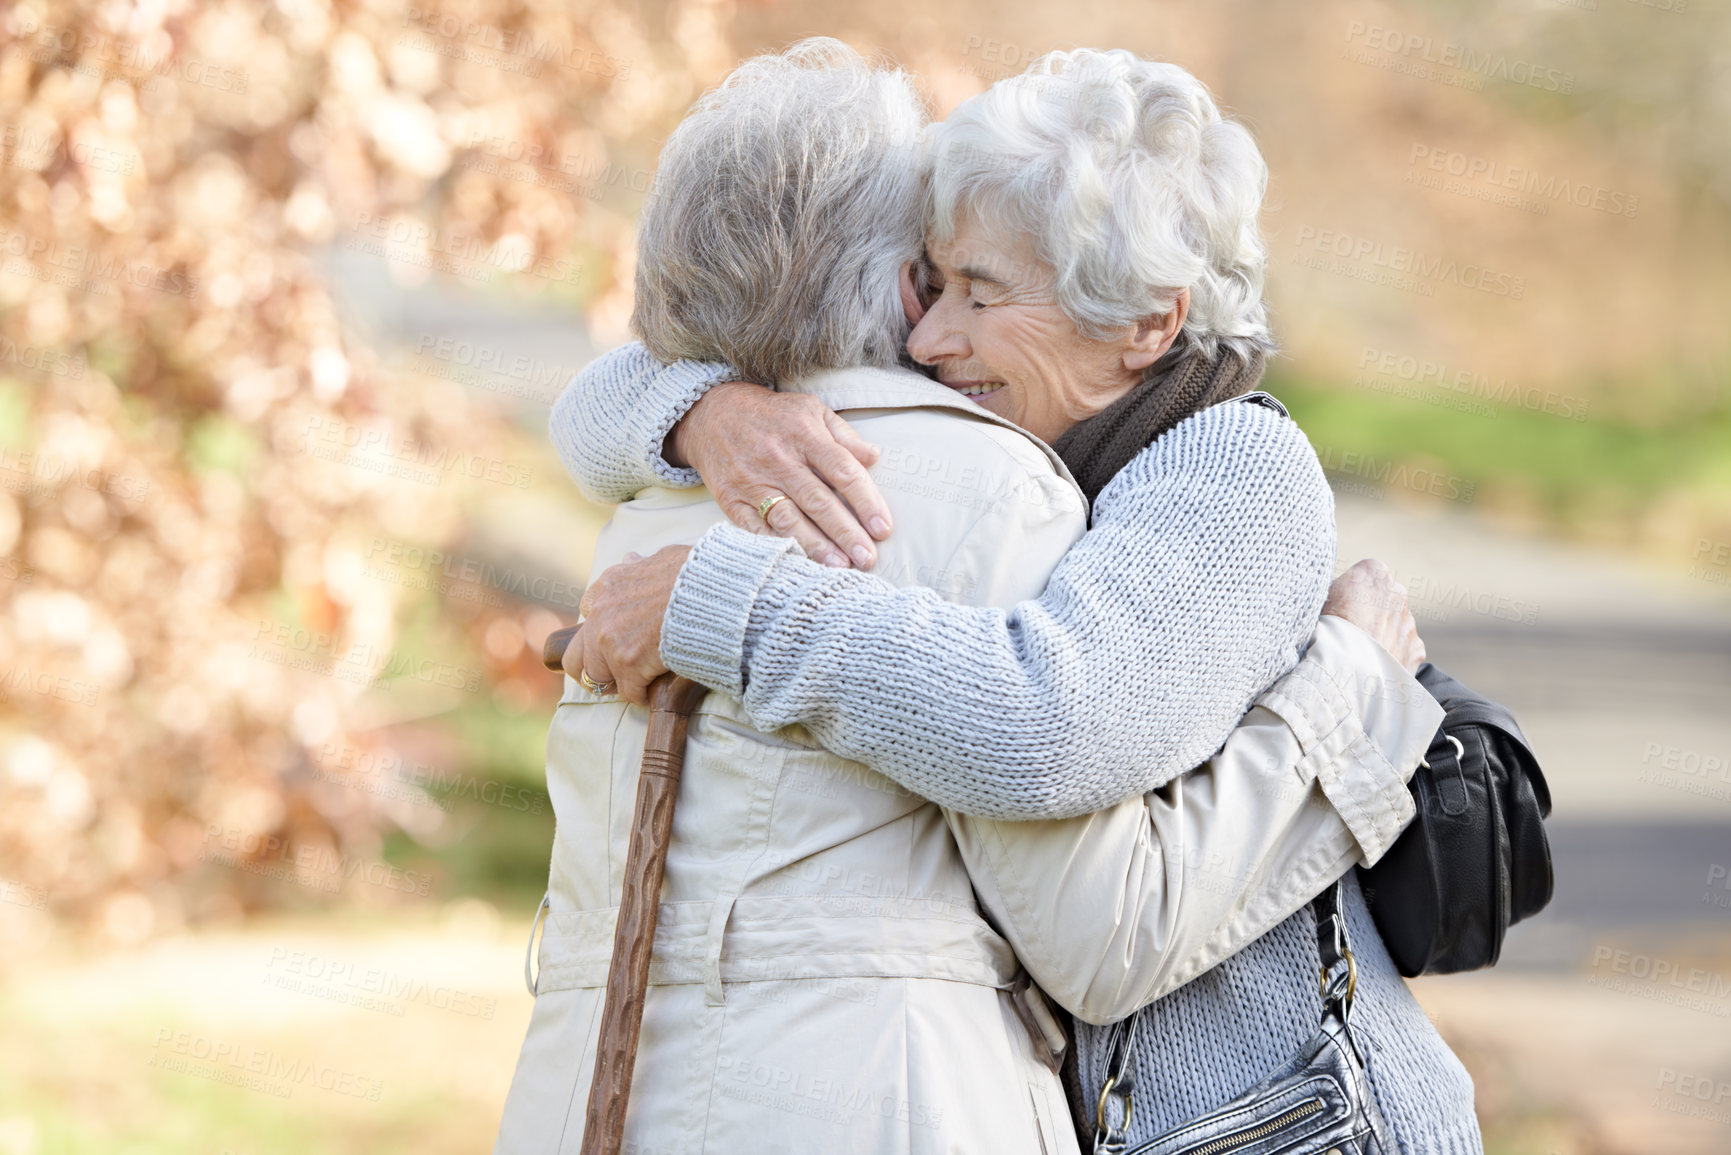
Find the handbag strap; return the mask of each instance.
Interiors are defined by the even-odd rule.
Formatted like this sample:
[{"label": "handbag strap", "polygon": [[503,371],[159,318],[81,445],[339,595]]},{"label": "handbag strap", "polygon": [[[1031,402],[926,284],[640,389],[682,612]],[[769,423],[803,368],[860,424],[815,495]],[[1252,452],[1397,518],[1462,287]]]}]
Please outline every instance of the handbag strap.
[{"label": "handbag strap", "polygon": [[[1094,1155],[1120,1155],[1127,1149],[1129,1129],[1133,1114],[1134,1070],[1130,1063],[1131,1041],[1137,1026],[1145,1015],[1152,1015],[1153,1003],[1142,1007],[1109,1027],[1107,1073],[1097,1104]],[[1118,1117],[1115,1123],[1110,1120],[1112,1101],[1118,1103]]]},{"label": "handbag strap", "polygon": [[[1120,1155],[1127,1150],[1129,1129],[1132,1121],[1135,1085],[1134,1068],[1131,1062],[1132,1040],[1144,1016],[1153,1016],[1155,1004],[1149,1003],[1108,1028],[1106,1076],[1097,1104],[1094,1155]],[[1331,1013],[1347,1023],[1356,991],[1356,967],[1343,908],[1343,880],[1339,879],[1312,900],[1311,906],[1316,917],[1318,955],[1321,963],[1320,981],[1325,1020]],[[1118,1106],[1115,1122],[1111,1105],[1115,1100]]]},{"label": "handbag strap", "polygon": [[1318,955],[1321,963],[1320,988],[1325,1014],[1336,1014],[1345,1022],[1349,1021],[1356,990],[1356,961],[1352,952],[1348,927],[1342,906],[1343,882],[1337,879],[1335,883],[1316,897],[1312,904],[1316,917]]}]

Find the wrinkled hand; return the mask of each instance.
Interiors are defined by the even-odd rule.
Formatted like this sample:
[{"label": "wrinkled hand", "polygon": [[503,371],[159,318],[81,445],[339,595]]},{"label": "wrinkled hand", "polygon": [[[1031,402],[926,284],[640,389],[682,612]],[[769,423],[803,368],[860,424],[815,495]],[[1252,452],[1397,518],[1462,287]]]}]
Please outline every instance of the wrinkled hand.
[{"label": "wrinkled hand", "polygon": [[564,671],[574,678],[584,671],[595,684],[617,683],[616,692],[627,701],[637,705],[647,705],[649,684],[667,670],[659,652],[663,618],[681,567],[692,549],[688,546],[667,546],[647,559],[631,553],[620,563],[606,570],[589,584],[578,607],[582,623],[562,658]]},{"label": "wrinkled hand", "polygon": [[[810,558],[834,567],[868,569],[877,561],[874,540],[887,539],[893,526],[889,508],[866,469],[877,461],[880,451],[859,437],[848,423],[811,395],[777,392],[755,385],[731,381],[711,388],[675,427],[669,439],[670,461],[695,467],[731,522],[753,533],[769,533],[795,539]],[[770,510],[767,527],[758,509],[766,497],[787,496]]]},{"label": "wrinkled hand", "polygon": [[1321,613],[1342,617],[1373,637],[1410,672],[1415,673],[1426,659],[1426,650],[1409,607],[1407,589],[1396,581],[1386,565],[1375,559],[1365,559],[1358,562],[1339,576],[1331,585]]}]

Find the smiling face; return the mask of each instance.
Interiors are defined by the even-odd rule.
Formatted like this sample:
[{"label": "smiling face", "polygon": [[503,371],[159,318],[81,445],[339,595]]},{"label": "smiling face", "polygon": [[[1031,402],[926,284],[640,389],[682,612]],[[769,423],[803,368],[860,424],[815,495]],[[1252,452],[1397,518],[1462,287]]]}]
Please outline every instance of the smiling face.
[{"label": "smiling face", "polygon": [[1097,340],[1084,335],[1056,301],[1053,270],[1036,257],[1027,237],[1006,238],[981,226],[970,214],[959,217],[954,237],[948,244],[928,243],[928,254],[940,292],[910,333],[907,348],[913,359],[935,368],[939,381],[1050,443],[1078,422],[1105,409],[1143,379],[1143,370],[1168,349],[1185,310],[1175,308],[1166,319],[1154,318]]}]

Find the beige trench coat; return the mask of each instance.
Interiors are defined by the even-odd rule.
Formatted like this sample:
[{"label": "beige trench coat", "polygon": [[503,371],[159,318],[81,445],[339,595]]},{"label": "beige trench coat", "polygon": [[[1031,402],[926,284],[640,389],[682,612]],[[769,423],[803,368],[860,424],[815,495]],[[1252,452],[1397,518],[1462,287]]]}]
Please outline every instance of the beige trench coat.
[{"label": "beige trench coat", "polygon": [[[1011,992],[1024,978],[1010,942],[1028,949],[1056,997],[1091,1018],[1158,996],[1279,922],[1347,866],[1377,856],[1411,813],[1403,783],[1435,724],[1430,713],[1370,684],[1392,674],[1374,642],[1339,622],[1202,772],[1097,815],[1058,823],[990,823],[948,813],[863,766],[821,750],[798,726],[768,735],[751,729],[736,701],[711,693],[691,723],[627,1129],[627,1152],[1074,1152],[1077,1144],[1057,1078],[1041,1060],[1042,1004]],[[896,584],[927,584],[958,603],[1004,606],[1038,594],[1052,568],[1086,527],[1083,499],[1047,448],[919,376],[873,369],[820,374],[802,383],[887,451],[874,472],[897,521],[875,572]],[[534,1011],[501,1123],[497,1153],[574,1152],[579,1148],[646,715],[568,681],[549,736],[548,783],[557,822]],[[704,490],[653,490],[622,506],[597,545],[596,571],[627,553],[694,541],[722,516]]]}]

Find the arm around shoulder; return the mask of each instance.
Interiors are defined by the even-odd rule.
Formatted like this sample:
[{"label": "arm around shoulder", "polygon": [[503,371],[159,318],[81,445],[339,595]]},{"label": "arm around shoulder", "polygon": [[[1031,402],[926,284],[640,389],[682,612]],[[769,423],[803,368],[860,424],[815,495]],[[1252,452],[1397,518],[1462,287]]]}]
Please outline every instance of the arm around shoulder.
[{"label": "arm around shoulder", "polygon": [[1412,817],[1412,804],[1405,785],[1441,718],[1440,706],[1374,640],[1341,619],[1326,617],[1308,654],[1240,722],[1219,752],[1204,765],[1161,789],[1098,813],[1061,822],[1007,823],[950,816],[978,894],[1041,987],[1089,1023],[1113,1022],[1207,971],[1290,916],[1353,865],[1372,863]]},{"label": "arm around shoulder", "polygon": [[733,377],[732,369],[721,363],[682,361],[669,365],[657,361],[640,342],[632,342],[601,356],[573,378],[555,402],[549,417],[549,434],[567,472],[589,500],[611,504],[629,500],[642,490],[653,486],[690,487],[702,484],[695,470],[672,467],[662,455],[662,447],[673,426],[710,387]]},{"label": "arm around shoulder", "polygon": [[1314,454],[1297,427],[1265,408],[1229,403],[1180,424],[1133,461],[1101,496],[1094,527],[1064,558],[1041,595],[1006,610],[950,605],[925,589],[897,589],[728,535],[731,549],[711,549],[721,529],[695,551],[685,571],[702,600],[676,594],[668,607],[663,652],[675,670],[729,671],[755,724],[766,729],[803,722],[823,744],[958,812],[1018,820],[1082,815],[1142,794],[1202,762],[1218,748],[1260,693],[1294,664],[1315,622],[1333,570],[1332,500]]}]

